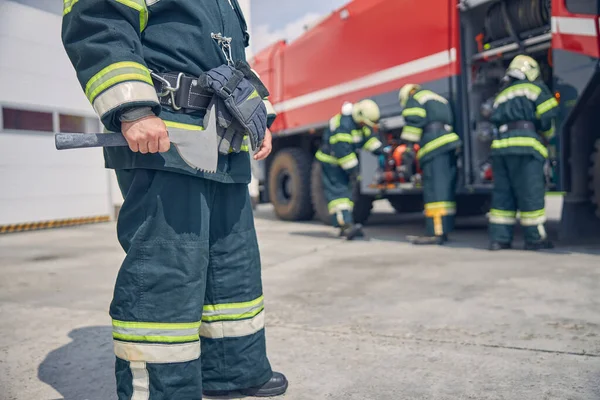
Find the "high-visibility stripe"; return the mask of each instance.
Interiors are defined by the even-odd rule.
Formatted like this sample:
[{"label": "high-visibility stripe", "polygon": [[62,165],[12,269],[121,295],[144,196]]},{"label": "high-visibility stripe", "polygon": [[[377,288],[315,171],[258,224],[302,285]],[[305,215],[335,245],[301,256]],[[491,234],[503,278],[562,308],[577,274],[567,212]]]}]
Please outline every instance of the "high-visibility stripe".
[{"label": "high-visibility stripe", "polygon": [[125,61],[112,64],[104,68],[93,76],[86,84],[85,91],[86,96],[92,104],[96,97],[105,90],[119,83],[127,81],[139,81],[144,82],[153,87],[153,82],[150,73],[146,67],[140,63],[129,61]]},{"label": "high-visibility stripe", "polygon": [[331,132],[335,131],[340,125],[341,121],[341,114],[338,114],[336,115],[330,119],[329,123],[329,127]]},{"label": "high-visibility stripe", "polygon": [[496,108],[501,104],[507,101],[516,97],[527,97],[529,100],[534,101],[538,98],[541,92],[541,88],[533,84],[529,83],[524,83],[522,84],[514,85],[502,91],[496,98],[493,107]]},{"label": "high-visibility stripe", "polygon": [[338,159],[335,157],[324,153],[320,150],[318,150],[315,155],[316,159],[322,162],[334,165],[339,165]]},{"label": "high-visibility stripe", "polygon": [[351,134],[349,133],[338,133],[333,135],[329,138],[330,145],[331,144],[335,144],[339,142],[349,143],[353,143],[353,138]]},{"label": "high-visibility stripe", "polygon": [[542,224],[546,222],[545,208],[540,210],[525,212],[520,211],[520,222],[522,226],[534,226]]},{"label": "high-visibility stripe", "polygon": [[490,215],[501,216],[508,217],[512,217],[512,218],[516,217],[517,212],[516,211],[506,210],[494,209],[490,209]]},{"label": "high-visibility stripe", "polygon": [[364,139],[364,135],[362,130],[356,129],[354,131],[353,129],[351,133],[352,137],[353,143],[359,143]]},{"label": "high-visibility stripe", "polygon": [[96,97],[93,103],[93,108],[100,117],[117,107],[130,102],[143,102],[160,104],[154,87],[145,82],[135,81],[129,81],[127,82],[119,83],[103,92]]},{"label": "high-visibility stripe", "polygon": [[448,100],[439,95],[431,91],[427,90],[422,90],[418,92],[418,93],[414,95],[414,99],[418,102],[423,105],[424,104],[431,100],[437,101],[444,104],[448,104]]},{"label": "high-visibility stripe", "polygon": [[352,210],[354,204],[353,203],[349,198],[340,198],[332,201],[328,203],[328,210],[330,214],[334,214],[339,211],[348,210]]},{"label": "high-visibility stripe", "polygon": [[200,336],[204,338],[216,339],[229,338],[248,336],[256,333],[263,329],[265,325],[265,313],[264,310],[252,318],[240,320],[207,322],[203,323],[200,328]]},{"label": "high-visibility stripe", "polygon": [[428,71],[454,63],[457,58],[456,48],[452,48],[418,59],[375,72],[368,75],[361,76],[356,79],[331,86],[290,99],[274,105],[277,112],[289,111],[318,103],[327,100],[346,95],[364,89],[368,89],[383,84]]},{"label": "high-visibility stripe", "polygon": [[411,125],[407,125],[403,127],[403,128],[401,136],[401,139],[410,141],[415,142],[419,142],[421,138],[422,133],[422,129],[417,127],[409,126]]},{"label": "high-visibility stripe", "polygon": [[32,222],[4,225],[0,225],[0,234],[20,232],[34,230],[55,228],[73,226],[96,223],[109,222],[112,218],[106,214],[102,216],[97,216],[78,218],[74,218],[55,220]]},{"label": "high-visibility stripe", "polygon": [[79,1],[77,0],[64,0],[63,3],[63,16],[68,14],[72,9],[74,5]]},{"label": "high-visibility stripe", "polygon": [[460,140],[459,136],[455,133],[448,133],[437,138],[429,142],[421,148],[417,153],[417,158],[419,159],[431,152],[443,146]]},{"label": "high-visibility stripe", "polygon": [[490,209],[489,216],[489,222],[494,224],[509,225],[514,225],[516,222],[516,211],[504,210],[494,209]]},{"label": "high-visibility stripe", "polygon": [[148,22],[148,12],[145,0],[115,0],[118,2],[139,12],[139,16],[140,30],[141,33],[146,27]]},{"label": "high-visibility stripe", "polygon": [[358,165],[358,159],[355,153],[350,153],[350,154],[344,157],[340,158],[339,159],[338,161],[340,166],[345,170],[347,170],[353,168]]},{"label": "high-visibility stripe", "polygon": [[113,320],[113,338],[128,341],[163,343],[177,343],[194,341],[199,340],[198,332],[201,322],[183,323],[156,323],[129,321],[123,321]]},{"label": "high-visibility stripe", "polygon": [[589,36],[593,37],[597,36],[596,24],[595,23],[595,18],[567,17],[552,17],[552,28],[553,33],[559,33],[572,35]]},{"label": "high-visibility stripe", "polygon": [[120,359],[132,362],[163,363],[176,363],[185,362],[198,359],[200,357],[201,349],[200,341],[184,343],[169,344],[151,343],[141,343],[129,342],[117,340],[113,340],[115,355]]},{"label": "high-visibility stripe", "polygon": [[264,309],[264,297],[260,296],[259,298],[248,302],[238,303],[233,303],[213,305],[205,305],[203,308],[203,313],[202,320],[204,322],[209,322],[231,320],[239,320],[253,317]]},{"label": "high-visibility stripe", "polygon": [[130,362],[130,365],[129,365],[132,376],[132,387],[133,391],[132,393],[131,400],[149,400],[150,395],[150,391],[149,374],[145,362],[139,362]]},{"label": "high-visibility stripe", "polygon": [[426,215],[427,214],[436,211],[444,211],[446,216],[447,215],[452,215],[456,213],[456,203],[454,202],[435,202],[431,203],[426,203],[424,206]]},{"label": "high-visibility stripe", "polygon": [[373,137],[368,140],[367,140],[363,146],[363,150],[364,149],[368,151],[373,151],[382,146],[382,142],[377,138]]},{"label": "high-visibility stripe", "polygon": [[513,147],[531,147],[540,153],[544,158],[548,158],[548,152],[544,145],[541,144],[537,139],[529,137],[508,137],[510,138],[492,140],[491,149],[501,149]]},{"label": "high-visibility stripe", "polygon": [[536,115],[539,119],[541,115],[558,106],[558,102],[554,97],[545,101],[536,107]]},{"label": "high-visibility stripe", "polygon": [[418,107],[414,107],[410,108],[406,108],[402,111],[402,115],[403,117],[414,116],[418,116],[424,118],[426,117],[426,111],[424,108]]}]

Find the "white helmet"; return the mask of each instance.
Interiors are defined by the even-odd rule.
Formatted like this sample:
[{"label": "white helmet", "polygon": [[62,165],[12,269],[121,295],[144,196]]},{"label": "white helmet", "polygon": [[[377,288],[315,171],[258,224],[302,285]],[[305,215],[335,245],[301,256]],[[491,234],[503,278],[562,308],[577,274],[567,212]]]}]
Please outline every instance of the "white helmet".
[{"label": "white helmet", "polygon": [[530,81],[535,81],[540,75],[540,69],[538,63],[531,57],[524,55],[517,55],[511,62],[508,68],[507,67],[506,75],[514,78],[522,80],[526,79]]},{"label": "white helmet", "polygon": [[352,113],[353,108],[353,104],[349,102],[344,102],[342,106],[341,111],[343,115],[351,115]]},{"label": "white helmet", "polygon": [[372,127],[377,124],[380,118],[380,110],[378,106],[374,101],[369,99],[365,99],[353,105],[352,114],[353,120],[357,123],[361,123]]},{"label": "white helmet", "polygon": [[405,107],[408,101],[410,95],[413,90],[418,90],[420,89],[420,85],[416,84],[406,84],[400,89],[399,94],[399,100],[402,107]]}]

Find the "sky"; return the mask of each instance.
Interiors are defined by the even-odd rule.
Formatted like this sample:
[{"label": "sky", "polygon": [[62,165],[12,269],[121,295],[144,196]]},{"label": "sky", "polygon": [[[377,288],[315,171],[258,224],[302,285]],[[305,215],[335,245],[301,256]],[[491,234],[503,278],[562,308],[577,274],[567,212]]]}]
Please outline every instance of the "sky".
[{"label": "sky", "polygon": [[250,0],[251,10],[251,44],[253,52],[257,52],[272,43],[280,39],[292,40],[299,36],[304,30],[304,26],[311,23],[328,14],[332,11],[349,2],[349,0]]},{"label": "sky", "polygon": [[[251,26],[250,30],[251,38],[251,44],[253,52],[257,52],[272,43],[280,39],[293,40],[304,31],[304,26],[311,23],[328,14],[332,11],[349,2],[349,0],[250,0],[251,10]],[[58,0],[11,0],[24,4],[36,7],[40,9],[62,15],[62,1]]]}]

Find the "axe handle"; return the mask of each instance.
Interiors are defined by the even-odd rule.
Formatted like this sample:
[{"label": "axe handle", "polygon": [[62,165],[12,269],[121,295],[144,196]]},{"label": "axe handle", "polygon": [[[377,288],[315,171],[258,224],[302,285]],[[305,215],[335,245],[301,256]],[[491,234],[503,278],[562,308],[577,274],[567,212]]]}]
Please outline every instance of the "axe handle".
[{"label": "axe handle", "polygon": [[55,135],[56,150],[96,147],[114,147],[129,146],[124,136],[120,133],[59,133]]}]

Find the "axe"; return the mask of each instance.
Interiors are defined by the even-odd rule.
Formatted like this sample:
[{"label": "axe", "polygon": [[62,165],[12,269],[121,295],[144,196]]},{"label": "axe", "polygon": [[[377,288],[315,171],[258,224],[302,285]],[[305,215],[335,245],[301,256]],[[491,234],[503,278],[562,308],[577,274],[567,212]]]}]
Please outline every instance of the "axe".
[{"label": "axe", "polygon": [[[199,131],[181,129],[172,127],[168,128],[168,135],[170,140],[185,163],[195,170],[205,172],[216,172],[218,160],[218,153],[216,115],[214,102],[211,102],[207,110],[208,116],[208,122],[204,129]],[[118,147],[129,146],[122,133],[59,133],[55,135],[55,145],[57,150],[97,147]]]}]

